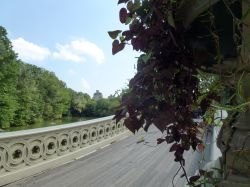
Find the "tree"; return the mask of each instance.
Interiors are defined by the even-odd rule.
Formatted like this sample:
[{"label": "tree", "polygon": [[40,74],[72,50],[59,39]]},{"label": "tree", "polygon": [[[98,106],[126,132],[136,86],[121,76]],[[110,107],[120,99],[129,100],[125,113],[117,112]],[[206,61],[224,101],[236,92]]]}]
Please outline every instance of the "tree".
[{"label": "tree", "polygon": [[84,116],[95,117],[102,117],[106,116],[113,115],[119,106],[120,104],[120,98],[115,96],[111,96],[113,97],[98,99],[99,100],[92,99],[87,102],[86,106],[82,112],[83,117]]},{"label": "tree", "polygon": [[96,116],[96,101],[94,100],[89,100],[88,103],[87,103],[85,108],[83,112],[83,115],[86,116],[92,117]]},{"label": "tree", "polygon": [[63,115],[68,113],[70,106],[70,96],[68,91],[64,82],[60,81],[54,74],[45,70],[32,65],[26,64],[16,58],[18,57],[12,49],[11,43],[7,37],[7,31],[2,27],[0,27],[0,97],[0,124],[1,128],[7,128],[11,126],[20,126],[32,124],[42,119],[50,119],[61,118]]},{"label": "tree", "polygon": [[69,116],[71,115],[80,117],[84,116],[89,117],[101,117],[114,114],[114,108],[118,106],[120,101],[120,96],[114,96],[108,99],[103,99],[101,93],[97,91],[95,99],[92,100],[88,94],[80,92],[76,92],[73,90],[68,88],[64,82],[58,79],[54,73],[38,67],[34,65],[27,64],[18,59],[18,57],[12,49],[11,43],[7,37],[7,31],[2,27],[0,27],[0,108],[0,128],[8,128],[11,126],[26,126],[34,123],[38,121],[47,120],[59,119],[65,116]]},{"label": "tree", "polygon": [[17,83],[17,95],[18,99],[17,100],[19,104],[18,108],[15,114],[14,126],[22,126],[32,124],[42,119],[43,103],[42,96],[39,91],[38,85],[36,80],[37,72],[37,68],[34,66],[25,64],[21,62],[19,62],[20,65],[18,82]]},{"label": "tree", "polygon": [[43,99],[45,103],[43,113],[44,118],[47,119],[57,119],[61,118],[63,114],[67,114],[67,112],[69,109],[70,99],[70,95],[66,87],[65,83],[59,80],[58,79],[55,75],[56,74],[46,71],[44,71],[39,78],[39,88],[43,96]]},{"label": "tree", "polygon": [[[125,118],[125,125],[134,133],[141,128],[147,129],[152,124],[162,131],[167,131],[166,137],[158,139],[159,143],[165,142],[173,144],[170,150],[174,152],[175,160],[183,166],[185,162],[183,155],[184,151],[201,147],[202,141],[197,135],[199,125],[192,120],[192,114],[199,106],[202,110],[202,115],[212,108],[230,110],[229,123],[224,124],[227,131],[234,132],[233,125],[246,123],[238,129],[250,129],[246,124],[249,114],[249,76],[249,48],[247,48],[249,34],[242,35],[242,29],[246,32],[245,21],[249,11],[249,4],[245,4],[247,8],[242,13],[242,1],[205,1],[201,4],[197,1],[179,0],[175,1],[161,0],[119,0],[118,3],[127,5],[119,10],[120,22],[130,26],[126,31],[117,30],[109,32],[110,37],[114,40],[112,44],[112,53],[115,54],[120,51],[130,42],[134,50],[142,52],[137,62],[137,74],[129,81],[129,92],[123,97],[121,108],[116,114],[115,118],[118,122],[121,118]],[[243,165],[250,165],[246,158],[246,147],[242,148],[240,155],[236,153],[236,149],[228,143],[228,138],[224,144],[224,150],[223,154],[225,179],[220,185],[229,186],[228,176],[234,177],[230,172],[231,168],[238,176],[249,175],[249,171],[245,169]],[[219,85],[214,89],[209,89],[205,92],[201,92],[203,86],[199,75],[217,76]],[[196,178],[187,178],[188,184],[193,186]],[[246,146],[247,136],[242,134]],[[243,167],[236,167],[234,160],[239,164]],[[209,87],[214,81],[207,81]],[[249,181],[245,180],[244,185],[249,185]]]},{"label": "tree", "polygon": [[82,111],[84,110],[89,99],[90,98],[86,97],[86,95],[81,92],[73,92],[72,94],[71,105],[71,109],[73,114],[76,113],[78,114],[76,115],[81,115]]},{"label": "tree", "polygon": [[12,49],[11,43],[7,37],[7,33],[5,29],[2,27],[0,27],[0,89],[0,123],[1,128],[5,128],[9,127],[12,122],[13,122],[15,114],[15,112],[18,106],[16,94],[16,87],[18,76],[18,64],[16,61],[16,55]]},{"label": "tree", "polygon": [[111,95],[108,97],[109,105],[109,115],[111,115],[115,114],[116,111],[119,107],[121,103],[121,96],[123,93],[122,91],[121,93],[116,95],[117,94]]}]

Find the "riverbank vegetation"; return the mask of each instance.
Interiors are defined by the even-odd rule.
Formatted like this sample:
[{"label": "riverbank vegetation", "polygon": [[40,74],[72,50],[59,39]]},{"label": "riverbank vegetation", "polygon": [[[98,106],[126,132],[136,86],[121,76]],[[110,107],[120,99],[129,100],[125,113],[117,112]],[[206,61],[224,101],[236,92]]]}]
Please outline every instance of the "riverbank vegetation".
[{"label": "riverbank vegetation", "polygon": [[110,96],[107,99],[103,98],[97,100],[93,100],[88,94],[80,92],[76,92],[66,86],[64,82],[58,79],[54,73],[38,67],[34,65],[27,64],[19,60],[16,53],[12,49],[11,41],[7,37],[7,31],[2,27],[0,27],[0,128],[4,129],[13,126],[26,126],[40,121],[47,120],[59,119],[66,116],[93,117],[101,117],[111,115],[114,113],[115,109],[120,103],[120,96],[116,95]]}]

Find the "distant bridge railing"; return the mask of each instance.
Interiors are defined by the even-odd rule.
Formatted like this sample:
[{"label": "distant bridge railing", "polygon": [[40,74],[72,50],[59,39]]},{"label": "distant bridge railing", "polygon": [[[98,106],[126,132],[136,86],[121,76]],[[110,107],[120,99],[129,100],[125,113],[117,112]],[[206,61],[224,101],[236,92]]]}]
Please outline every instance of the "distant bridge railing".
[{"label": "distant bridge railing", "polygon": [[0,133],[0,186],[46,170],[52,168],[62,165],[75,159],[77,159],[97,149],[107,145],[113,142],[129,135],[129,133],[124,126],[123,122],[116,123],[112,120],[112,116],[91,120],[62,125],[21,131]]}]

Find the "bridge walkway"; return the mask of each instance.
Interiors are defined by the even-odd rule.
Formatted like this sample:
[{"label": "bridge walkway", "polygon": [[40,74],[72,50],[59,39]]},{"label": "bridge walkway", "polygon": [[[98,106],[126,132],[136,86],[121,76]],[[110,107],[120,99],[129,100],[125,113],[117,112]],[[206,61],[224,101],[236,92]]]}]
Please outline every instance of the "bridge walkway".
[{"label": "bridge walkway", "polygon": [[[122,140],[121,141],[112,143],[112,144],[83,157],[59,167],[51,169],[39,174],[16,182],[8,185],[5,187],[172,187],[172,179],[179,167],[179,164],[173,161],[173,154],[168,152],[170,146],[165,143],[156,146],[156,139],[160,137],[160,132],[155,128],[150,128],[148,133],[141,132],[134,136],[133,135]],[[186,182],[184,178],[180,178],[180,175],[184,173],[180,171],[174,181],[175,187],[181,187],[185,186]],[[186,157],[187,161],[186,167],[188,172],[192,170],[193,153],[189,153]],[[145,142],[137,143],[140,138],[144,136]]]}]

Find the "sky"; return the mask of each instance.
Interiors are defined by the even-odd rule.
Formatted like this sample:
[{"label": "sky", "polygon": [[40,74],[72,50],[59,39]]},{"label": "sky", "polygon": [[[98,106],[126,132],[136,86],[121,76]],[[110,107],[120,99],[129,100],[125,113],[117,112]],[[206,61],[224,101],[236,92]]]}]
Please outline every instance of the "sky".
[{"label": "sky", "polygon": [[55,73],[58,78],[66,83],[67,87],[71,88],[76,91],[87,93],[91,96],[97,89],[106,97],[127,86],[129,79],[131,79],[135,73],[135,67],[136,57],[140,56],[133,50],[131,46],[126,46],[124,50],[116,55],[112,55],[112,40],[106,32],[118,29],[123,30],[127,28],[119,22],[119,10],[122,6],[117,5],[118,0],[1,0],[0,25],[6,28],[14,50],[18,53],[18,58],[27,63],[39,66]]}]

